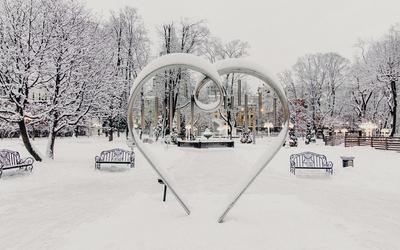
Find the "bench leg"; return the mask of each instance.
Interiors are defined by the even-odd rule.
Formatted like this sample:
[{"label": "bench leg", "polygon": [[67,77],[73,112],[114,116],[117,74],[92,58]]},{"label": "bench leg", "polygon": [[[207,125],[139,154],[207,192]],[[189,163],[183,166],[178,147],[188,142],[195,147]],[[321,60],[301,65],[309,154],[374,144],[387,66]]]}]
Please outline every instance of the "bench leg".
[{"label": "bench leg", "polygon": [[0,180],[3,172],[3,171],[4,170],[0,169]]}]

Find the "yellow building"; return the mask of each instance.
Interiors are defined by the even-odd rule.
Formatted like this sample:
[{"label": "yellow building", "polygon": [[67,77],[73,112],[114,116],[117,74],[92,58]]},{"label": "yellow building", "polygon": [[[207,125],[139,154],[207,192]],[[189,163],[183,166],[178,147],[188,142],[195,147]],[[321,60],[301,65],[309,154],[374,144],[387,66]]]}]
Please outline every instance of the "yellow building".
[{"label": "yellow building", "polygon": [[[248,108],[248,119],[249,119],[248,123],[248,127],[251,128],[255,127],[256,123],[257,113],[257,109],[256,105],[249,105]],[[244,127],[245,125],[245,114],[244,107],[242,107],[236,114],[236,127]]]}]

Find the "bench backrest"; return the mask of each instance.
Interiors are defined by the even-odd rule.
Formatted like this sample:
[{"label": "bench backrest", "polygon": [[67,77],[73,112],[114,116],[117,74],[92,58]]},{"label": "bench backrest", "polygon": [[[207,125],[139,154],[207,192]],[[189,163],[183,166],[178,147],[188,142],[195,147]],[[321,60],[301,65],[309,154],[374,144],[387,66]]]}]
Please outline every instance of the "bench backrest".
[{"label": "bench backrest", "polygon": [[110,150],[104,151],[102,151],[100,155],[100,159],[101,161],[120,162],[131,162],[134,158],[134,153],[131,151],[124,150],[119,148]]},{"label": "bench backrest", "polygon": [[0,164],[1,164],[5,166],[16,165],[20,163],[21,161],[20,155],[17,151],[13,151],[4,149],[0,149]]},{"label": "bench backrest", "polygon": [[292,154],[290,157],[290,165],[296,167],[316,167],[314,168],[323,167],[327,167],[328,163],[327,159],[325,155],[318,154],[311,152],[302,152],[304,153]]}]

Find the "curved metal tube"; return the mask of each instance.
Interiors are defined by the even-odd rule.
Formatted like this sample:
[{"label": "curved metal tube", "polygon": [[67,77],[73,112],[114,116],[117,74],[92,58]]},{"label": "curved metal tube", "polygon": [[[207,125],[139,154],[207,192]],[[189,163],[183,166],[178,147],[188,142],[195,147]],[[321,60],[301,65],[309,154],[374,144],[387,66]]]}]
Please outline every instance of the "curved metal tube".
[{"label": "curved metal tube", "polygon": [[230,202],[217,220],[221,224],[226,216],[242,195],[249,187],[264,169],[280,149],[287,135],[289,124],[289,113],[288,102],[283,87],[264,69],[260,66],[244,59],[228,59],[214,63],[220,75],[232,73],[239,73],[251,75],[263,81],[275,91],[283,107],[284,125],[278,137],[278,142],[268,151],[259,158],[254,167],[255,171],[250,174],[241,185],[238,192],[234,194]]},{"label": "curved metal tube", "polygon": [[[213,65],[198,57],[188,54],[170,54],[157,59],[145,67],[135,80],[132,88],[128,105],[128,125],[131,136],[140,151],[158,175],[168,187],[184,209],[187,214],[190,214],[190,210],[177,193],[168,180],[167,176],[159,167],[161,164],[156,156],[154,156],[144,143],[138,140],[139,136],[133,128],[133,104],[139,94],[141,88],[149,79],[162,70],[171,67],[183,67],[198,71],[204,74],[206,77],[196,85],[194,93],[196,106],[203,111],[213,111],[221,107],[225,95],[225,91],[220,81],[220,75],[231,73],[241,73],[253,76],[263,81],[273,89],[278,96],[283,108],[284,122],[282,130],[278,137],[278,142],[268,151],[263,154],[255,164],[254,170],[245,180],[240,186],[238,192],[235,192],[233,197],[221,215],[217,220],[220,224],[242,195],[254,181],[277,153],[281,147],[283,142],[286,138],[289,126],[289,113],[288,102],[283,87],[262,67],[244,59],[229,59],[217,62]],[[207,104],[201,103],[198,99],[199,93],[202,87],[210,80],[216,84],[221,93],[219,102]]]},{"label": "curved metal tube", "polygon": [[154,76],[161,71],[167,69],[167,68],[180,67],[188,68],[199,72],[207,76],[219,86],[221,86],[219,75],[213,65],[201,58],[193,55],[177,53],[175,54],[169,54],[161,57],[148,64],[140,73],[135,80],[132,87],[128,104],[128,126],[131,137],[139,150],[143,155],[153,169],[168,187],[188,215],[190,214],[190,210],[183,200],[178,194],[167,177],[168,176],[162,169],[157,167],[162,165],[156,156],[149,150],[148,150],[146,145],[140,141],[139,136],[133,126],[133,105],[138,96],[143,85]]}]

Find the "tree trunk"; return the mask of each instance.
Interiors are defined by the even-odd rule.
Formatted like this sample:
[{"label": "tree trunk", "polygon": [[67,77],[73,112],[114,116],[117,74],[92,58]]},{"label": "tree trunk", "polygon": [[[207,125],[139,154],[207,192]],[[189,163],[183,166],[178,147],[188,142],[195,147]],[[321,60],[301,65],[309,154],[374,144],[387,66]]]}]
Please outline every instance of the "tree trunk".
[{"label": "tree trunk", "polygon": [[114,124],[113,119],[112,117],[109,117],[109,129],[110,127],[108,134],[108,139],[109,141],[113,141],[113,137],[114,139],[113,134],[114,130],[113,128]]},{"label": "tree trunk", "polygon": [[232,115],[231,117],[231,111],[227,111],[227,120],[229,121],[227,121],[229,128],[227,132],[228,132],[228,136],[231,141],[232,139],[232,132],[233,128],[231,119]]},{"label": "tree trunk", "polygon": [[24,120],[21,120],[18,124],[20,132],[24,145],[27,150],[32,156],[36,161],[42,161],[42,159],[39,155],[35,150],[32,145],[29,139],[29,137],[27,131],[26,125]]},{"label": "tree trunk", "polygon": [[56,132],[55,134],[54,129],[51,130],[54,130],[50,132],[48,142],[46,153],[47,157],[50,159],[54,159],[54,148],[56,136]]},{"label": "tree trunk", "polygon": [[54,159],[54,148],[56,136],[56,128],[58,124],[58,115],[56,114],[54,114],[52,118],[52,124],[50,124],[50,128],[47,148],[46,152],[46,156],[50,159]]},{"label": "tree trunk", "polygon": [[113,141],[113,129],[111,126],[109,133],[109,138],[108,136],[109,141]]},{"label": "tree trunk", "polygon": [[78,127],[77,125],[74,129],[74,135],[77,139],[78,137],[78,132],[79,134]]},{"label": "tree trunk", "polygon": [[395,81],[391,81],[391,88],[393,99],[393,107],[391,111],[392,117],[392,130],[390,136],[394,136],[396,134],[397,120],[397,94],[396,83]]}]

